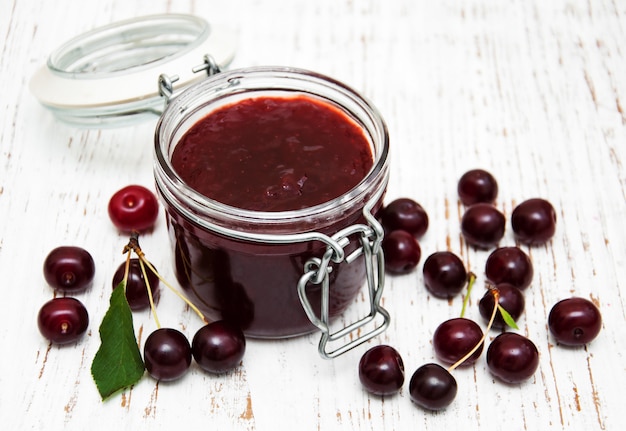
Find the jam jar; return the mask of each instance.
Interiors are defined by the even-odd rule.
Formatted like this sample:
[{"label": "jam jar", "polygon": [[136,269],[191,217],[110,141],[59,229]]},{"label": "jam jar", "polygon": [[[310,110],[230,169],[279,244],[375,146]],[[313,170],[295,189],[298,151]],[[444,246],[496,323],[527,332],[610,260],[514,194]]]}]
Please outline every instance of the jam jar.
[{"label": "jam jar", "polygon": [[[326,357],[335,356],[383,331],[389,322],[389,315],[379,304],[385,277],[381,245],[383,231],[375,216],[382,203],[389,176],[388,154],[389,140],[386,125],[376,108],[351,88],[329,77],[306,70],[283,67],[252,67],[217,73],[187,88],[170,100],[156,126],[154,172],[157,191],[165,209],[176,277],[188,297],[210,320],[227,319],[239,325],[247,336],[261,338],[286,338],[321,330],[320,354]],[[255,193],[271,198],[274,192],[291,191],[291,186],[305,190],[314,179],[326,184],[326,193],[300,206],[270,207],[254,204]],[[276,190],[263,186],[242,200],[237,195],[255,186],[256,178],[250,178],[247,186],[234,184],[240,177],[278,168],[293,176],[289,184],[279,183]],[[363,318],[333,333],[331,327],[365,286],[370,296],[370,309]],[[248,171],[239,172],[238,158],[228,154],[254,151],[273,135],[272,127],[277,127],[276,140],[264,154],[249,154]],[[351,146],[360,155],[346,154],[338,142],[342,134],[360,135],[362,142]],[[355,339],[346,335],[367,324],[374,327]],[[359,171],[364,170],[351,184],[339,171]],[[306,152],[319,147],[327,146],[319,161]],[[329,352],[330,343],[343,337],[352,340]],[[242,149],[236,141],[231,151],[219,148],[238,140],[246,141],[248,148]],[[225,192],[219,196],[201,189],[203,180],[213,190]],[[297,142],[302,133],[310,133],[308,145]],[[289,167],[299,163],[306,172],[299,174]],[[214,142],[204,143],[202,138],[216,133]],[[289,126],[297,130],[291,136],[284,133]],[[233,121],[229,129],[221,130],[222,123]],[[299,104],[304,104],[304,113],[296,114]],[[288,155],[268,162],[277,153]],[[207,171],[214,171],[205,179],[200,178]],[[316,195],[317,186],[313,186],[310,193]]]},{"label": "jam jar", "polygon": [[[223,71],[234,55],[237,38],[231,28],[210,24],[199,16],[180,14],[160,14],[133,18],[91,30],[62,44],[33,75],[29,86],[40,102],[62,121],[83,127],[121,126],[156,117],[154,177],[157,191],[165,208],[176,276],[190,299],[212,320],[227,319],[240,325],[249,337],[284,338],[320,331],[319,353],[326,358],[334,357],[383,332],[389,323],[389,314],[380,304],[384,283],[384,265],[381,247],[383,231],[375,216],[382,202],[388,180],[388,133],[385,123],[374,106],[349,87],[329,77],[309,71],[283,67],[257,67]],[[218,152],[229,141],[241,139],[258,146],[262,140],[274,141],[271,127],[262,113],[265,108],[290,118],[273,123],[279,138],[266,153],[249,155],[253,162],[245,173],[232,176],[239,168],[232,157]],[[222,113],[235,119],[239,108],[249,110],[205,152],[199,148],[206,131],[196,132]],[[361,291],[369,308],[350,323],[338,318]],[[264,185],[257,175],[277,167],[282,172],[278,184]],[[286,194],[298,198],[287,206],[267,206],[259,196],[273,200]],[[196,149],[179,158],[193,134]],[[281,161],[274,157],[288,149],[291,155]],[[200,181],[209,170],[215,171],[208,181]],[[258,129],[251,128],[250,116],[255,117]],[[212,190],[216,186],[227,195],[215,195]],[[293,135],[284,134],[289,127],[297,129]],[[306,133],[308,143],[298,142]],[[256,136],[261,128],[266,137]],[[287,165],[298,162],[298,169]]]}]

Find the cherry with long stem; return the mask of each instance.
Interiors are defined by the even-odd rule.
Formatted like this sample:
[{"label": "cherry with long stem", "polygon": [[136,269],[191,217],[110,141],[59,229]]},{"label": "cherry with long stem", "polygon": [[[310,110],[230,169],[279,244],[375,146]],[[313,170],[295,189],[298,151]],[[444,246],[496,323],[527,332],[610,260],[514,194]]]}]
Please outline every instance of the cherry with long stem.
[{"label": "cherry with long stem", "polygon": [[128,254],[124,279],[125,283],[127,278],[131,252],[133,252],[137,255],[145,281],[151,308],[156,324],[160,329],[160,324],[157,315],[153,297],[146,271],[146,267],[158,277],[160,281],[166,285],[169,289],[188,305],[199,317],[205,324],[209,322],[202,312],[177,289],[173,286],[164,278],[160,274],[146,258],[144,253],[139,245],[139,232],[133,231],[131,234],[128,244],[124,247],[123,252]]}]

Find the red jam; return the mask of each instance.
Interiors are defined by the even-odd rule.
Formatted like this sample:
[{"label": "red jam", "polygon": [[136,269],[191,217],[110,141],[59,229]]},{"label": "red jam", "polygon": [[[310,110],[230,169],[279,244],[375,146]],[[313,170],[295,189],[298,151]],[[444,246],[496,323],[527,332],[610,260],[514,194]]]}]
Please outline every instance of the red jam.
[{"label": "red jam", "polygon": [[187,185],[209,198],[234,207],[257,211],[280,211],[301,209],[327,202],[347,192],[359,183],[372,167],[373,162],[370,148],[362,129],[344,113],[331,105],[309,97],[262,97],[247,99],[218,109],[195,124],[183,137],[174,150],[171,161],[174,168]]},{"label": "red jam", "polygon": [[[344,112],[333,105],[308,96],[284,97],[264,97],[241,100],[213,111],[193,125],[178,142],[171,157],[172,167],[187,185],[211,199],[234,207],[256,211],[276,211],[295,210],[330,201],[350,191],[367,175],[373,164],[373,157],[369,142],[361,126]],[[222,318],[238,323],[248,336],[270,338],[300,335],[314,330],[300,303],[297,288],[305,264],[311,257],[321,257],[327,245],[319,241],[298,242],[291,244],[271,244],[240,240],[208,230],[170,205],[167,212],[170,236],[174,245],[176,276],[191,300],[213,320]],[[351,263],[334,264],[330,276],[330,316],[338,316],[353,301],[365,281],[365,267],[362,256]],[[345,227],[364,222],[361,210],[357,208],[342,212],[322,229],[307,227],[331,236]],[[316,311],[320,309],[321,285],[310,285],[307,289],[307,297]],[[355,238],[346,249],[346,255],[360,246],[359,241]],[[244,225],[232,225],[232,229],[247,229]]]}]

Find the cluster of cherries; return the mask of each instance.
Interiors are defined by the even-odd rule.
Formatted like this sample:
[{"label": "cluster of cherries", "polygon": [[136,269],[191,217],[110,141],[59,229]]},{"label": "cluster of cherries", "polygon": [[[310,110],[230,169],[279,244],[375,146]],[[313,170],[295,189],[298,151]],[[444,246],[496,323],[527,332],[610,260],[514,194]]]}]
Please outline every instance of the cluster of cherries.
[{"label": "cluster of cherries", "polygon": [[[119,266],[112,278],[112,288],[125,288],[125,296],[132,311],[152,309],[158,328],[145,339],[143,357],[147,373],[157,380],[170,381],[182,377],[191,365],[192,357],[201,368],[212,373],[224,373],[234,368],[240,363],[245,351],[245,338],[241,329],[225,321],[214,321],[203,326],[195,333],[191,345],[185,335],[176,329],[161,327],[156,316],[155,308],[160,296],[159,281],[165,282],[153,266],[145,257],[138,244],[138,233],[150,230],[156,221],[159,209],[156,196],[147,188],[137,185],[130,185],[116,192],[109,201],[108,212],[112,222],[120,231],[131,234],[131,238],[124,251],[128,253],[126,261]],[[43,267],[44,278],[49,285],[64,296],[56,296],[43,305],[38,314],[38,326],[42,335],[51,342],[57,344],[66,344],[78,341],[88,329],[89,315],[83,303],[72,296],[86,290],[92,285],[95,273],[94,260],[88,251],[78,246],[62,246],[54,249],[46,256]],[[205,322],[205,318],[193,305],[189,304]],[[135,252],[138,258],[131,258],[131,252]]]},{"label": "cluster of cherries", "polygon": [[[497,247],[505,232],[505,217],[494,205],[498,192],[497,181],[488,171],[476,169],[463,174],[458,183],[458,196],[465,209],[461,219],[461,233],[468,244],[484,250],[495,248],[485,261],[486,291],[478,305],[479,313],[488,324],[485,331],[474,321],[463,316],[475,275],[466,269],[461,259],[451,251],[438,251],[430,255],[423,264],[423,276],[426,289],[435,297],[448,299],[458,295],[467,285],[467,292],[460,317],[447,320],[438,326],[433,335],[432,344],[437,360],[448,365],[447,369],[436,363],[429,363],[419,367],[412,376],[409,385],[410,398],[414,403],[428,410],[440,410],[451,404],[457,394],[457,383],[451,372],[458,367],[471,365],[480,357],[489,329],[494,328],[502,330],[489,344],[486,355],[487,366],[493,375],[507,383],[520,383],[531,377],[539,366],[539,351],[531,340],[517,333],[506,331],[507,325],[517,329],[515,322],[524,311],[525,301],[523,291],[530,286],[533,276],[533,265],[528,255],[518,247]],[[428,215],[419,204],[408,198],[400,198],[388,204],[378,215],[385,230],[384,247],[386,271],[399,274],[411,272],[417,265],[421,256],[419,240],[428,228]],[[553,306],[548,317],[548,328],[559,344],[575,346],[588,343],[599,334],[602,324],[600,311],[592,301],[578,297],[571,297],[560,301]],[[359,379],[366,390],[376,395],[391,395],[398,392],[404,384],[405,372],[402,357],[396,349],[387,345],[379,345],[368,350],[359,361]],[[511,214],[511,225],[517,242],[529,246],[544,244],[553,237],[556,227],[556,214],[552,205],[544,199],[536,198],[521,202]]]},{"label": "cluster of cherries", "polygon": [[[461,233],[467,243],[481,249],[496,248],[488,257],[485,266],[488,288],[478,305],[480,314],[488,323],[484,333],[478,324],[462,316],[475,275],[467,270],[459,257],[450,251],[438,251],[428,256],[423,265],[424,285],[433,296],[448,299],[459,294],[467,285],[467,292],[460,317],[447,320],[438,326],[433,335],[433,347],[438,360],[449,365],[447,369],[436,363],[421,365],[410,378],[409,391],[413,402],[427,409],[438,410],[447,407],[457,395],[457,383],[451,373],[456,367],[471,365],[480,357],[487,334],[492,327],[503,330],[489,344],[486,355],[487,368],[497,377],[506,382],[522,382],[533,375],[539,365],[539,353],[533,342],[522,335],[506,331],[506,325],[513,327],[525,308],[523,291],[532,283],[533,263],[519,247],[497,247],[505,231],[505,217],[494,205],[498,190],[497,182],[491,174],[483,170],[472,170],[462,176],[458,184],[458,195],[466,209],[461,220]],[[155,309],[160,296],[160,281],[176,292],[158,273],[139,248],[138,233],[152,228],[158,215],[158,201],[151,190],[132,184],[115,193],[109,201],[108,212],[113,223],[121,232],[131,232],[131,238],[125,249],[128,258],[117,269],[112,278],[112,288],[124,288],[128,303],[132,311],[152,309],[158,328],[145,339],[143,359],[148,373],[157,380],[174,380],[184,375],[191,365],[192,356],[200,368],[213,373],[222,373],[233,369],[240,363],[245,351],[245,338],[241,329],[225,321],[208,322],[196,332],[191,343],[179,330],[160,327]],[[85,249],[75,246],[61,246],[51,251],[44,261],[43,271],[46,282],[64,296],[56,296],[41,307],[38,316],[38,326],[43,336],[56,345],[77,342],[89,327],[89,315],[83,303],[72,296],[88,289],[92,285],[95,273],[94,259]],[[382,245],[385,256],[385,269],[391,273],[402,274],[415,270],[421,258],[420,239],[428,229],[429,220],[426,211],[416,201],[402,197],[386,205],[378,215],[386,233]],[[556,341],[565,345],[583,345],[597,337],[602,325],[600,311],[592,302],[584,298],[572,297],[556,303],[549,313],[548,327]],[[405,382],[404,364],[397,350],[386,344],[369,349],[359,361],[359,377],[365,389],[374,394],[389,395],[397,393]],[[511,214],[511,225],[517,242],[529,246],[543,244],[555,234],[556,214],[551,204],[543,199],[530,199],[519,204]],[[199,310],[178,293],[205,322]],[[133,251],[138,258],[130,258]]]}]

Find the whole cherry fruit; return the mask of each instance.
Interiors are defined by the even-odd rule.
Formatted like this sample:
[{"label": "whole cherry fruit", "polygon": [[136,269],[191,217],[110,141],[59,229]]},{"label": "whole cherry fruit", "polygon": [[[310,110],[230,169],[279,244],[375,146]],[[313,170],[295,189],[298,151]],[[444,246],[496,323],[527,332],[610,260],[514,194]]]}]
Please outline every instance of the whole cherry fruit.
[{"label": "whole cherry fruit", "polygon": [[434,362],[420,366],[414,373],[411,378],[409,385],[409,391],[411,400],[416,404],[428,410],[439,410],[443,409],[452,403],[457,393],[458,388],[456,380],[449,371]]},{"label": "whole cherry fruit", "polygon": [[[158,303],[160,295],[159,283],[160,281],[157,275],[144,265],[145,271],[149,283],[147,283],[138,258],[131,258],[129,264],[129,270],[125,290],[126,297],[130,308],[134,311],[145,309],[150,307],[150,299],[148,294],[147,285],[149,284],[152,297],[154,304]],[[112,287],[116,288],[123,279],[126,267],[126,262],[122,262],[119,266],[114,275],[112,281]]]},{"label": "whole cherry fruit", "polygon": [[240,328],[224,320],[219,320],[210,323],[202,327],[197,331],[192,340],[192,354],[197,364],[205,371],[216,374],[228,372],[238,366],[245,353],[246,342],[244,334]]},{"label": "whole cherry fruit", "polygon": [[527,338],[519,334],[511,332],[504,332],[497,336],[490,344],[487,350],[486,358],[488,367],[495,376],[504,381],[510,383],[519,383],[526,380],[532,376],[538,368],[539,362],[539,356],[538,351],[534,343]]},{"label": "whole cherry fruit", "polygon": [[556,228],[556,212],[551,203],[544,199],[538,198],[529,199],[519,204],[513,211],[511,215],[511,225],[516,239],[521,243],[529,245],[539,245],[545,243],[554,236]]},{"label": "whole cherry fruit", "polygon": [[139,185],[129,185],[116,192],[111,198],[108,205],[108,213],[111,220],[116,227],[123,232],[138,231],[143,231],[152,228],[158,216],[158,202],[156,196],[148,189]]},{"label": "whole cherry fruit", "polygon": [[359,365],[359,377],[362,384],[365,389],[370,392],[377,395],[388,395],[396,393],[402,386],[405,378],[403,361],[397,350],[390,346],[386,345],[380,345],[371,348],[362,356]]},{"label": "whole cherry fruit", "polygon": [[585,344],[591,341],[597,337],[602,327],[602,319],[601,314],[597,306],[592,302],[584,298],[576,297],[572,297],[558,302],[553,306],[549,314],[548,325],[551,333],[558,342],[565,345],[576,346]]},{"label": "whole cherry fruit", "polygon": [[475,352],[459,365],[472,365],[480,356],[484,347],[480,339],[483,337],[483,332],[480,326],[472,320],[461,317],[447,320],[440,324],[435,331],[433,335],[433,347],[439,360],[448,364],[454,364],[460,360],[480,343],[480,347],[475,350]]},{"label": "whole cherry fruit", "polygon": [[457,188],[458,194],[461,201],[466,207],[477,203],[493,203],[497,197],[498,191],[498,184],[492,174],[482,169],[474,169],[465,173],[459,180]]},{"label": "whole cherry fruit", "polygon": [[467,208],[462,216],[461,225],[461,232],[467,242],[475,247],[486,249],[495,246],[501,240],[504,235],[505,229],[505,217],[500,211],[491,204],[483,203],[477,203]]},{"label": "whole cherry fruit", "polygon": [[408,232],[403,230],[395,230],[385,235],[382,243],[382,247],[384,254],[385,266],[386,270],[392,273],[403,274],[412,271],[417,265],[421,257],[421,248],[416,238]]},{"label": "whole cherry fruit", "polygon": [[461,292],[467,283],[468,275],[466,268],[460,258],[454,253],[447,251],[438,251],[430,255],[424,262],[423,269],[424,283],[428,291],[438,298],[450,298],[455,296]]},{"label": "whole cherry fruit", "polygon": [[[525,299],[521,290],[511,284],[505,283],[500,283],[494,287],[498,292],[498,303],[511,317],[516,322],[523,313],[525,306]],[[493,311],[495,299],[491,291],[487,290],[484,295],[480,300],[478,306],[480,314],[485,321],[489,321]],[[498,308],[492,326],[495,328],[505,328],[507,325],[500,310]]]},{"label": "whole cherry fruit", "polygon": [[428,215],[424,209],[420,204],[409,198],[398,198],[391,202],[383,208],[379,214],[380,221],[386,232],[390,232],[394,230],[403,230],[409,232],[418,239],[422,237],[427,230],[429,223]]},{"label": "whole cherry fruit", "polygon": [[91,285],[95,274],[95,264],[91,254],[84,249],[76,246],[61,246],[52,250],[47,256],[44,261],[43,270],[45,280],[53,288],[61,291],[74,293],[85,290]]},{"label": "whole cherry fruit", "polygon": [[159,328],[150,334],[146,340],[144,346],[144,359],[146,370],[153,378],[163,381],[170,381],[175,380],[183,376],[188,370],[191,364],[192,356],[191,346],[185,335],[176,329],[168,328]]},{"label": "whole cherry fruit", "polygon": [[493,251],[488,257],[485,266],[485,274],[488,280],[494,284],[508,283],[522,290],[526,289],[531,283],[533,278],[534,272],[532,263],[528,255],[518,247],[500,247]]},{"label": "whole cherry fruit", "polygon": [[65,344],[74,342],[81,338],[88,328],[89,318],[86,308],[79,300],[71,297],[57,297],[46,302],[41,308],[38,314],[38,327],[42,335],[51,342],[57,344]]}]

